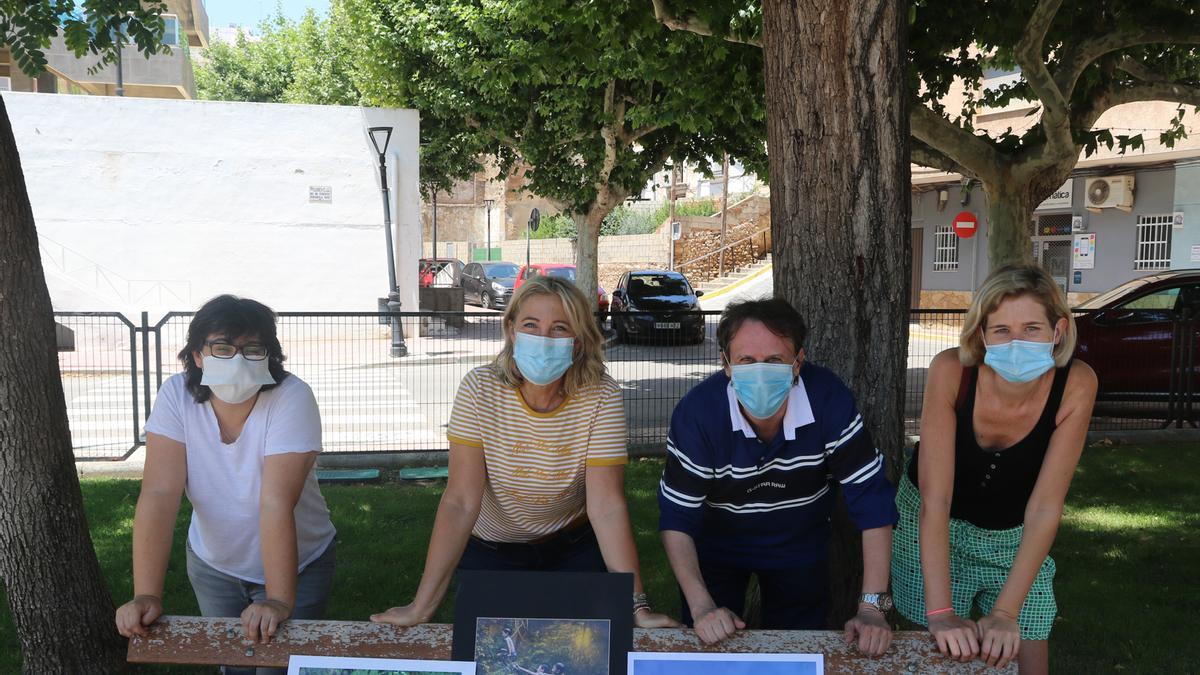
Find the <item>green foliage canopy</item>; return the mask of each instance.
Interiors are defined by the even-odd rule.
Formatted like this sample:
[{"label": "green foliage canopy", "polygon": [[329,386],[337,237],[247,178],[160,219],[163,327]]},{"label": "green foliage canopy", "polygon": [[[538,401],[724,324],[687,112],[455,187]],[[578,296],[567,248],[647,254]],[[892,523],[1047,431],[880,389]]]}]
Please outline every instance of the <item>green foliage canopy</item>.
[{"label": "green foliage canopy", "polygon": [[[913,161],[980,180],[991,198],[990,220],[1001,236],[988,238],[991,263],[998,264],[1029,255],[1027,224],[1031,211],[1069,176],[1081,152],[1090,155],[1102,146],[1124,152],[1144,148],[1144,134],[1095,127],[1103,113],[1120,104],[1143,101],[1171,101],[1182,105],[1158,133],[1158,140],[1168,147],[1186,135],[1184,104],[1200,107],[1200,5],[1193,0],[1106,0],[1102,2],[1065,2],[1057,0],[911,0],[907,46],[909,59],[908,84]],[[729,41],[761,45],[761,0],[651,0],[659,20],[673,29],[709,35]],[[1001,132],[990,134],[976,128],[977,116],[1023,100],[1034,103],[1034,109]],[[985,87],[985,74],[996,71],[1020,73],[1010,82]],[[944,103],[958,84],[965,85],[966,95],[960,108],[949,110]]]},{"label": "green foliage canopy", "polygon": [[629,194],[638,192],[669,157],[706,165],[725,151],[765,171],[761,52],[738,45],[713,46],[693,35],[673,34],[659,24],[643,0],[573,2],[561,0],[337,0],[350,21],[357,61],[364,65],[357,82],[367,101],[379,105],[414,107],[422,111],[426,153],[446,157],[445,165],[459,168],[429,182],[444,190],[452,178],[464,178],[478,168],[477,159],[482,153],[496,157],[502,171],[521,161],[532,167],[527,176],[531,192],[562,202],[578,213],[588,213],[601,203],[607,213]]},{"label": "green foliage canopy", "polygon": [[336,29],[337,16],[321,17],[310,8],[299,21],[293,21],[279,13],[259,25],[256,38],[240,32],[234,44],[216,43],[209,47],[195,68],[198,98],[211,100],[346,105],[357,105],[361,97],[353,82],[349,47],[344,42],[347,34]]}]

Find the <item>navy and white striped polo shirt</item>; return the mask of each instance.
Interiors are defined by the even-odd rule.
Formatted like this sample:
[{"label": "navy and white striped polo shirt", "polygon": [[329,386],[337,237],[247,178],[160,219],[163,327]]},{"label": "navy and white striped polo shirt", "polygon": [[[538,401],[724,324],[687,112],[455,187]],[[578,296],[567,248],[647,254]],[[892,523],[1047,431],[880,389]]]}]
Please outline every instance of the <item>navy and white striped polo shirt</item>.
[{"label": "navy and white striped polo shirt", "polygon": [[895,524],[899,516],[894,503],[895,489],[885,477],[883,457],[873,444],[848,388],[828,369],[806,362],[788,397],[781,433],[768,443],[759,439],[739,408],[730,379],[720,370],[687,393],[673,411],[669,432],[667,462],[659,488],[660,530],[680,531],[693,537],[702,560],[752,569],[784,569],[818,562],[827,558],[830,521],[834,505],[834,481],[841,485],[849,515],[860,531]]}]

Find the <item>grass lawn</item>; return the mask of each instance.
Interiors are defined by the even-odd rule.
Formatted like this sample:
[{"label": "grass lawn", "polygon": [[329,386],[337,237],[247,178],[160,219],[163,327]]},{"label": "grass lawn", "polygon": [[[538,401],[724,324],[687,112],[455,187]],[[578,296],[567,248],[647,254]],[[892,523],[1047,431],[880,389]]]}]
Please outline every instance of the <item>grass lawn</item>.
[{"label": "grass lawn", "polygon": [[[1055,586],[1061,613],[1050,642],[1053,672],[1072,673],[1124,672],[1193,673],[1200,662],[1200,647],[1187,629],[1200,625],[1195,607],[1199,606],[1200,533],[1200,448],[1181,445],[1094,447],[1086,450],[1071,491],[1059,537],[1052,554],[1059,565]],[[371,613],[410,601],[420,575],[433,516],[443,484],[428,485],[328,486],[322,488],[339,531],[338,568],[329,618],[365,621]],[[130,536],[139,482],[130,480],[89,479],[82,482],[95,547],[117,603],[131,597]],[[655,493],[662,462],[642,459],[630,465],[627,490],[647,587],[657,610],[677,613],[678,596],[656,532],[657,512]],[[173,614],[199,613],[185,573],[183,550],[188,516],[186,505],[180,517],[165,593],[166,612]],[[0,602],[0,674],[20,671],[18,645],[5,603]],[[452,599],[447,599],[434,621],[451,622]],[[142,672],[212,672],[201,669],[151,668]]]}]

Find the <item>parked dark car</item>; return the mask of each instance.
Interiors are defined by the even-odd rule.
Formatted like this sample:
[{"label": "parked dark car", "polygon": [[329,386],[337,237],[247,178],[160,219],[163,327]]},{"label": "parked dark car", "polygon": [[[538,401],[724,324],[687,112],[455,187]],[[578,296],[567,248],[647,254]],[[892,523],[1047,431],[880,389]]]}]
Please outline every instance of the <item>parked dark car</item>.
[{"label": "parked dark car", "polygon": [[515,263],[500,261],[468,263],[463,271],[461,282],[465,296],[465,302],[478,305],[486,309],[501,309],[506,307],[512,295],[519,268]]},{"label": "parked dark car", "polygon": [[[1200,312],[1200,269],[1163,272],[1135,279],[1079,305],[1076,320],[1079,336],[1076,356],[1095,369],[1099,382],[1098,401],[1165,401],[1169,391],[1174,323],[1185,308],[1191,308],[1193,316]],[[1194,348],[1200,349],[1200,328],[1195,328]],[[1192,361],[1198,365],[1192,376],[1200,376],[1200,354]]]},{"label": "parked dark car", "polygon": [[432,287],[456,287],[460,285],[462,272],[465,263],[456,258],[421,258],[418,263],[419,287],[423,288]]},{"label": "parked dark car", "polygon": [[613,326],[620,342],[636,338],[670,338],[695,343],[703,342],[705,335],[705,322],[697,300],[704,292],[694,290],[685,276],[679,272],[660,270],[638,270],[623,274],[612,294],[611,309]]}]

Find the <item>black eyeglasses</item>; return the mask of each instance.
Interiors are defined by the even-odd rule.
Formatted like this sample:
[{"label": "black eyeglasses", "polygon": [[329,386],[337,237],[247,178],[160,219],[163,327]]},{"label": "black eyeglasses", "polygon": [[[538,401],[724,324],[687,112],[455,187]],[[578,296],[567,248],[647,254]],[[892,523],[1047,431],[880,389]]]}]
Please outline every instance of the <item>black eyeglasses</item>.
[{"label": "black eyeglasses", "polygon": [[251,361],[260,361],[266,359],[268,355],[267,349],[264,345],[257,343],[249,343],[239,347],[229,342],[223,341],[206,341],[205,345],[209,347],[211,355],[217,358],[224,359],[231,359],[240,351],[244,358]]}]

